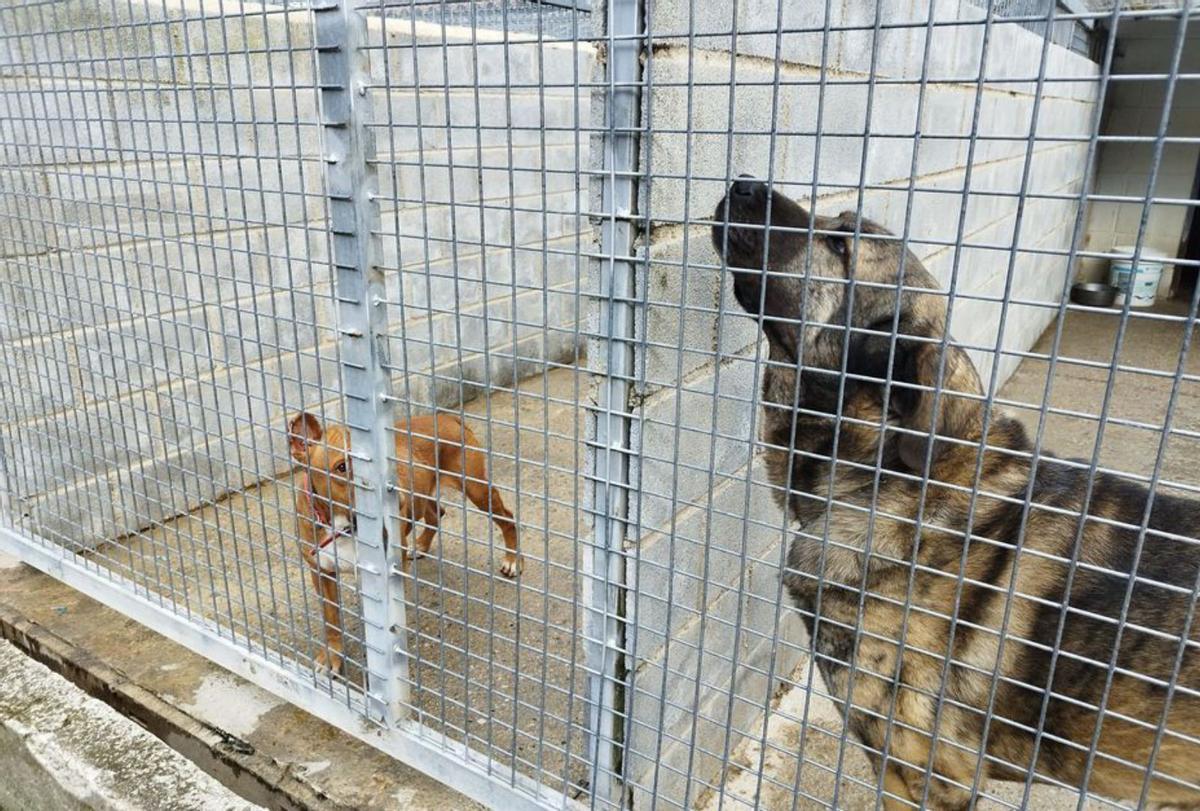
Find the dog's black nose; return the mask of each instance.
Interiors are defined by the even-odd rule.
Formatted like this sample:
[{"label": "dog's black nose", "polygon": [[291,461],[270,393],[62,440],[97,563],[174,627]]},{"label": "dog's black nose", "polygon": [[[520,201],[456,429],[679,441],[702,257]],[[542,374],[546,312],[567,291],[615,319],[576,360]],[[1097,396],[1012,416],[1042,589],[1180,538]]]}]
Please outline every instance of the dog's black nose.
[{"label": "dog's black nose", "polygon": [[752,176],[743,173],[732,185],[730,191],[730,196],[741,198],[751,198],[763,188],[763,184]]}]

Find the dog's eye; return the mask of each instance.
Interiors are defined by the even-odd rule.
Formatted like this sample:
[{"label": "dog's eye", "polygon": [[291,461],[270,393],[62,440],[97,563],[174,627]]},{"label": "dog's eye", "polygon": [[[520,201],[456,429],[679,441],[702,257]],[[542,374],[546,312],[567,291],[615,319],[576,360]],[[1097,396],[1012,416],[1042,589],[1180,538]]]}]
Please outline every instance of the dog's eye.
[{"label": "dog's eye", "polygon": [[347,465],[345,461],[341,461],[336,465],[335,471],[340,474],[345,474],[347,471]]},{"label": "dog's eye", "polygon": [[826,235],[825,239],[828,246],[834,253],[842,257],[845,257],[849,249],[847,237],[839,235]]}]

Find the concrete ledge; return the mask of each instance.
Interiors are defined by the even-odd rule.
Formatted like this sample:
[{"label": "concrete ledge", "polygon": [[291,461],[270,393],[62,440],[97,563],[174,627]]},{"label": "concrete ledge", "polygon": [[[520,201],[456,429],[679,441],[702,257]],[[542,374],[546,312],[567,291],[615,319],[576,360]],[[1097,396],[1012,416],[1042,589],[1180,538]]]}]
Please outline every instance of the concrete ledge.
[{"label": "concrete ledge", "polygon": [[[102,661],[96,653],[77,646],[0,602],[0,644],[11,644],[25,655],[72,683],[77,688],[128,717],[225,785],[236,789],[238,794],[278,811],[304,811],[317,807],[340,811],[350,807],[334,800],[299,777],[288,765],[260,752],[245,740],[188,714],[121,672]],[[0,571],[19,568],[20,564],[0,555]]]},{"label": "concrete ledge", "polygon": [[0,784],[0,807],[15,808],[255,809],[260,808],[235,794],[144,729],[33,660],[9,642],[0,640],[0,770],[6,777]]}]

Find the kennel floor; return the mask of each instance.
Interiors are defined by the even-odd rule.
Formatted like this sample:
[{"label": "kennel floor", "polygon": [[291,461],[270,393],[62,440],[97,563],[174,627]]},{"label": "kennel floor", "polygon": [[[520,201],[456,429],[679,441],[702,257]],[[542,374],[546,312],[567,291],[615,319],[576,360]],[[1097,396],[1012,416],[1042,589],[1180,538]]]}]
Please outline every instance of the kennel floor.
[{"label": "kennel floor", "polygon": [[[465,404],[466,421],[492,451],[491,478],[518,522],[525,569],[515,582],[497,574],[504,549],[499,531],[487,517],[452,491],[441,500],[446,512],[428,556],[416,561],[406,582],[406,618],[409,631],[409,705],[416,720],[546,784],[552,790],[568,791],[585,776],[583,716],[586,684],[579,577],[583,551],[577,541],[583,531],[582,490],[584,408],[577,404],[588,383],[575,369],[560,369],[522,381],[515,392],[495,392]],[[293,473],[226,497],[221,501],[100,549],[95,560],[144,586],[175,612],[213,620],[236,643],[313,678],[331,697],[361,711],[365,656],[359,597],[354,580],[343,578],[341,600],[346,630],[346,668],[341,678],[314,670],[314,657],[322,647],[321,616],[295,534],[293,502],[298,475]]]}]

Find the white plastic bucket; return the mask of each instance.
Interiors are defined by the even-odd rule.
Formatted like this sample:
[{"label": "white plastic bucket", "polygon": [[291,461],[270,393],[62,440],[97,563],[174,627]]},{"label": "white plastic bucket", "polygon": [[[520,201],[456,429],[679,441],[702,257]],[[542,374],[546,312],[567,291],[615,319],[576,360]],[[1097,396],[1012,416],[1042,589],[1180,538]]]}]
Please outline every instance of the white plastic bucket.
[{"label": "white plastic bucket", "polygon": [[1131,307],[1149,307],[1154,305],[1166,258],[1143,247],[1135,272],[1132,267],[1134,248],[1130,246],[1117,246],[1111,249],[1113,253],[1124,255],[1110,259],[1109,284],[1117,288],[1118,292],[1114,304],[1119,307],[1124,306],[1125,296],[1132,290]]}]

